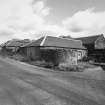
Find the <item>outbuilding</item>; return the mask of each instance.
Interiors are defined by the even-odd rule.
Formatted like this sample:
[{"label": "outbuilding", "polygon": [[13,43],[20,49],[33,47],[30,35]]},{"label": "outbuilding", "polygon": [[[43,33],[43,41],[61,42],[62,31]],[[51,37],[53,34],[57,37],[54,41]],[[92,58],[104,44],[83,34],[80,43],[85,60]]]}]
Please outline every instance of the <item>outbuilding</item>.
[{"label": "outbuilding", "polygon": [[78,40],[70,39],[62,38],[50,36],[45,36],[43,37],[42,37],[35,41],[30,43],[31,44],[27,44],[21,47],[21,53],[25,54],[29,59],[34,60],[43,60],[47,62],[51,62],[56,65],[61,64],[59,63],[67,62],[71,64],[72,65],[77,65],[77,62],[78,60],[83,58],[86,54],[86,47],[85,49],[82,45],[82,41]]}]

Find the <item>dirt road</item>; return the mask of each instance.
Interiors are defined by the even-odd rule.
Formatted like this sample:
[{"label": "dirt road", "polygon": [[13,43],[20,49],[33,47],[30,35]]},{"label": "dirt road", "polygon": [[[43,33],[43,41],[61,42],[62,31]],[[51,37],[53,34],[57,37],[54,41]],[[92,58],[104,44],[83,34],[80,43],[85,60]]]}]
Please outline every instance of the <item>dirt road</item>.
[{"label": "dirt road", "polygon": [[55,71],[43,69],[38,67],[36,67],[16,61],[11,60],[7,58],[0,58],[0,105],[105,105],[105,72],[100,70],[86,72],[82,73],[64,72]]}]

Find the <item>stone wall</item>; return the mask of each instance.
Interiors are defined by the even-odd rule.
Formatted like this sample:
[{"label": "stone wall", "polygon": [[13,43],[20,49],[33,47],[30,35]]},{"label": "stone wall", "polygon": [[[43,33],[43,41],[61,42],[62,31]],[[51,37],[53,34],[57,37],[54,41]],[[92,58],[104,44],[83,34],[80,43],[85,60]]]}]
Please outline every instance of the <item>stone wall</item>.
[{"label": "stone wall", "polygon": [[68,63],[72,65],[77,65],[77,61],[80,59],[82,59],[82,58],[85,54],[85,50],[72,49],[66,48],[49,47],[28,47],[24,49],[24,51],[29,59],[36,60],[40,60],[53,63],[54,65],[58,65],[62,63]]},{"label": "stone wall", "polygon": [[50,49],[46,48],[42,48],[44,49],[41,49],[41,57],[42,59],[47,61],[52,62],[58,65],[58,64],[63,63],[68,63],[72,65],[77,65],[77,62],[80,58],[81,60],[84,55],[85,55],[85,51],[83,50],[72,49],[60,48],[52,48],[54,49],[48,48]]}]

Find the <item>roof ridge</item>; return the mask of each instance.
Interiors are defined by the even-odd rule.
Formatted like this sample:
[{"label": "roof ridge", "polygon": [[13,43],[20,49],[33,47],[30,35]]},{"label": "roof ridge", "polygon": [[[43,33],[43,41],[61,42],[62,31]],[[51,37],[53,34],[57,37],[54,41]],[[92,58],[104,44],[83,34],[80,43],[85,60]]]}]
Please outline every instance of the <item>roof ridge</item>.
[{"label": "roof ridge", "polygon": [[83,38],[88,38],[95,37],[99,37],[104,34],[98,34],[100,35],[95,35],[83,37],[74,38],[76,39]]},{"label": "roof ridge", "polygon": [[[42,38],[38,38],[40,39],[32,42],[31,43],[33,44],[30,44],[30,43],[26,45],[25,43],[25,46],[21,46],[23,47],[28,46],[50,46],[61,47],[65,47],[66,48],[67,47],[71,48],[69,47],[74,48],[84,49],[81,43],[83,42],[79,40],[78,41],[76,40],[75,42],[75,39],[67,39],[56,37],[54,37],[49,35],[45,35],[47,36],[43,36]],[[73,41],[72,42],[72,40],[73,40]]]},{"label": "roof ridge", "polygon": [[44,46],[43,45],[45,41],[48,36],[46,35],[45,34],[44,38],[40,44],[40,46]]}]

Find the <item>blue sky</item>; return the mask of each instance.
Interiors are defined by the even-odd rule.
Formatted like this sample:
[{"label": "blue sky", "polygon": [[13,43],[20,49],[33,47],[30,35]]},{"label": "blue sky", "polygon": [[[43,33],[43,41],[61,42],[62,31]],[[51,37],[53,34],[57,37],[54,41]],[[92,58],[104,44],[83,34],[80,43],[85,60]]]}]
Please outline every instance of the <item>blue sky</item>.
[{"label": "blue sky", "polygon": [[105,5],[105,0],[0,0],[0,42],[3,42],[10,39],[14,38],[18,38],[22,39],[26,38],[35,39],[44,35],[50,35],[54,36],[65,35],[69,35],[73,37],[77,37],[88,36],[99,34],[105,34],[105,8],[104,3]]}]

